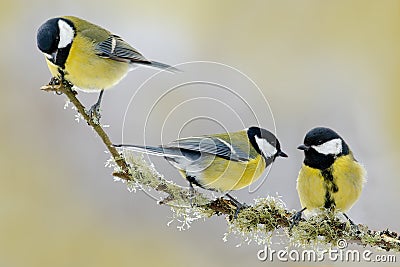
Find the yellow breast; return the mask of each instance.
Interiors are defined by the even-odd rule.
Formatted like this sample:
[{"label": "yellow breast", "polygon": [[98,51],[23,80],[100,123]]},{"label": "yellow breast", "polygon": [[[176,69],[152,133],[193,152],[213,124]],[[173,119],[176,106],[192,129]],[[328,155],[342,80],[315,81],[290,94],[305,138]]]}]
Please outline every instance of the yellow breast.
[{"label": "yellow breast", "polygon": [[[354,161],[352,154],[337,158],[332,166],[333,183],[337,185],[337,192],[329,192],[334,201],[335,209],[342,212],[349,210],[359,197],[361,193],[363,185],[365,181],[365,170],[358,162]],[[305,207],[310,210],[324,207],[327,188],[326,184],[320,170],[309,167],[303,164],[298,177],[297,184],[297,189],[302,207]]]},{"label": "yellow breast", "polygon": [[[260,155],[248,162],[241,162],[229,161],[216,156],[211,165],[196,176],[196,180],[205,188],[222,192],[226,192],[232,190],[238,190],[248,186],[259,179],[259,178],[265,169],[265,159]],[[182,175],[186,175],[183,172]]]},{"label": "yellow breast", "polygon": [[338,192],[333,194],[336,206],[338,210],[345,212],[350,209],[360,196],[365,181],[366,172],[364,168],[358,162],[354,161],[352,155],[349,155],[338,158],[333,165],[333,177],[335,178],[335,182],[338,188]]},{"label": "yellow breast", "polygon": [[311,210],[317,208],[323,207],[325,202],[325,194],[324,179],[321,174],[320,170],[309,167],[303,164],[303,165],[298,176],[297,183],[297,189],[299,196],[301,205],[304,209],[306,206],[308,210]]},{"label": "yellow breast", "polygon": [[[116,60],[102,58],[87,50],[95,45],[87,38],[76,36],[72,45],[67,59],[65,65],[65,79],[67,80],[77,87],[82,90],[96,90],[107,89],[118,83],[127,73],[129,69],[129,64],[125,62],[115,61]],[[47,60],[50,71],[54,77],[59,77],[58,67]]]}]

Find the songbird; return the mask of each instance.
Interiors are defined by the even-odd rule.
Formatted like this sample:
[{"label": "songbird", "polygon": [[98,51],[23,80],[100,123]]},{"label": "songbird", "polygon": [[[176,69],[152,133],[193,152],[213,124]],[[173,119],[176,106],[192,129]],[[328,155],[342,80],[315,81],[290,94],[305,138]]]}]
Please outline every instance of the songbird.
[{"label": "songbird", "polygon": [[51,73],[53,76],[69,82],[77,89],[89,92],[101,91],[97,101],[87,113],[97,122],[100,118],[100,106],[104,90],[112,87],[120,82],[126,75],[131,70],[138,66],[146,66],[174,72],[179,70],[166,64],[146,59],[144,56],[122,39],[122,38],[99,26],[74,16],[65,16],[48,19],[45,23],[41,25],[37,32],[37,45],[39,49],[45,56],[46,61]]},{"label": "songbird", "polygon": [[222,192],[234,202],[237,207],[235,217],[243,205],[228,194],[232,190],[238,190],[248,186],[256,181],[270,164],[274,161],[276,157],[288,157],[285,153],[281,151],[281,147],[277,138],[268,130],[257,127],[251,127],[240,131],[194,137],[182,138],[165,145],[155,146],[129,145],[125,144],[115,145],[113,146],[158,156],[162,156],[176,168],[177,168],[182,176],[188,180],[191,189],[195,185],[208,190]]},{"label": "songbird", "polygon": [[346,213],[359,198],[364,184],[366,180],[366,172],[364,168],[354,157],[352,152],[346,142],[336,132],[331,129],[323,127],[318,127],[309,131],[306,135],[303,144],[297,148],[303,150],[305,155],[304,161],[299,173],[297,181],[297,189],[301,204],[302,209],[293,216],[293,222],[292,226],[301,219],[301,215],[304,210],[313,210],[323,208],[330,210],[342,212],[352,225],[355,225],[346,214]]}]

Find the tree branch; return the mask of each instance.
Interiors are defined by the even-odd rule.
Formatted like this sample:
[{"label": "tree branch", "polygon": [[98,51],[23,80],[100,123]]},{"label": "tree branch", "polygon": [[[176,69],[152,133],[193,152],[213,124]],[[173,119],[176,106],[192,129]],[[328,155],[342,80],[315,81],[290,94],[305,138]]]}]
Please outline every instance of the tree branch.
[{"label": "tree branch", "polygon": [[93,122],[87,113],[84,106],[81,103],[76,97],[77,93],[76,91],[72,90],[72,85],[66,81],[60,82],[57,78],[53,78],[48,85],[41,87],[41,90],[46,91],[52,91],[58,94],[65,94],[68,98],[71,103],[75,106],[79,114],[82,115],[85,120],[95,131],[102,140],[105,145],[112,156],[115,162],[126,175],[129,175],[129,170],[128,166],[126,162],[120,155],[117,150],[112,144],[108,136],[103,129],[100,124]]},{"label": "tree branch", "polygon": [[[113,145],[102,126],[93,122],[86,112],[85,108],[77,98],[71,84],[65,81],[61,82],[54,77],[49,85],[43,86],[41,90],[66,95],[70,101],[76,108],[78,112],[95,131],[109,151],[116,166],[113,175],[126,182],[129,188],[133,189],[140,188],[145,190],[150,188],[167,195],[158,203],[170,206],[177,213],[184,216],[189,221],[199,218],[208,217],[215,215],[227,215],[229,231],[255,240],[260,243],[267,242],[269,237],[278,229],[283,229],[285,234],[289,239],[291,243],[296,245],[311,246],[322,243],[335,246],[339,240],[344,239],[348,242],[383,249],[387,251],[393,251],[400,252],[400,238],[398,234],[388,230],[378,231],[370,230],[367,226],[359,224],[357,230],[348,223],[338,219],[333,213],[323,212],[306,220],[302,220],[289,232],[290,218],[296,213],[287,209],[284,202],[279,198],[271,197],[256,199],[254,204],[243,209],[239,213],[237,218],[233,219],[236,207],[230,200],[219,198],[214,200],[196,191],[192,196],[188,189],[179,186],[167,180],[141,158],[128,152],[121,155]],[[190,213],[195,217],[190,218]]]}]

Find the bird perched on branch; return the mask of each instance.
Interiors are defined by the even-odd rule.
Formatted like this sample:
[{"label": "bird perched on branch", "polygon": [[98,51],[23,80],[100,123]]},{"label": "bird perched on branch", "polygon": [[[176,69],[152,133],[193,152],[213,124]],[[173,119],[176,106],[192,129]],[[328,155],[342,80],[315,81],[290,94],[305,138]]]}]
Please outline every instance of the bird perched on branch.
[{"label": "bird perched on branch", "polygon": [[45,56],[50,71],[53,76],[69,82],[74,85],[75,88],[90,92],[96,91],[100,91],[97,102],[89,109],[89,114],[94,120],[98,122],[100,115],[100,106],[104,90],[110,88],[118,83],[131,70],[138,66],[146,66],[173,72],[179,71],[177,69],[166,64],[146,59],[144,56],[126,42],[120,37],[99,26],[82,19],[72,16],[64,16],[50,19],[40,26],[37,33],[37,45],[40,50]]},{"label": "bird perched on branch", "polygon": [[318,127],[309,131],[306,135],[303,144],[297,148],[303,150],[305,155],[303,165],[299,173],[297,181],[297,188],[302,208],[303,209],[294,215],[292,226],[298,222],[301,218],[301,213],[305,210],[313,210],[322,208],[342,212],[352,225],[354,224],[345,213],[349,210],[358,199],[361,193],[365,180],[366,172],[364,168],[354,157],[352,152],[346,142],[334,131],[328,128],[322,127]]},{"label": "bird perched on branch", "polygon": [[191,188],[196,185],[202,188],[225,193],[234,202],[237,207],[236,215],[243,205],[228,194],[232,190],[237,190],[248,186],[256,181],[267,167],[278,157],[288,157],[285,153],[281,151],[280,143],[273,133],[258,127],[251,127],[242,131],[194,137],[182,138],[165,145],[155,146],[129,145],[125,144],[115,145],[113,146],[163,157],[174,166],[189,183]]}]

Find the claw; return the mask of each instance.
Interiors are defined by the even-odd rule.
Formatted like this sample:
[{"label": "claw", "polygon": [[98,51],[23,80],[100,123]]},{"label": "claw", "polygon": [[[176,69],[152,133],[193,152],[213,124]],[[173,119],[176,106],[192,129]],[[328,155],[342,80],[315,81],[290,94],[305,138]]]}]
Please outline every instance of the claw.
[{"label": "claw", "polygon": [[60,82],[59,78],[55,77],[52,77],[48,85],[53,85],[51,86],[60,85],[61,82]]},{"label": "claw", "polygon": [[101,116],[100,111],[100,106],[102,98],[104,91],[105,90],[101,90],[101,91],[98,98],[97,102],[87,111],[88,116],[89,116],[94,124],[100,124],[100,120]]},{"label": "claw", "polygon": [[302,219],[302,215],[303,211],[307,208],[306,207],[301,210],[296,212],[290,219],[291,223],[289,228],[289,232],[291,232],[292,228],[296,225],[298,225],[299,221]]},{"label": "claw", "polygon": [[90,117],[94,124],[99,124],[100,122],[101,115],[100,110],[100,105],[99,103],[95,103],[87,112],[88,116]]},{"label": "claw", "polygon": [[347,220],[348,220],[351,225],[351,229],[358,233],[360,232],[358,225],[357,225],[350,219],[346,213],[343,213],[343,214]]},{"label": "claw", "polygon": [[248,207],[249,206],[244,203],[242,203],[237,200],[228,193],[224,194],[233,202],[236,207],[236,210],[233,218],[236,219],[237,219],[239,212],[243,209]]},{"label": "claw", "polygon": [[239,212],[243,209],[249,206],[245,203],[240,203],[239,201],[236,205],[237,208],[234,215],[234,219],[237,219]]}]

